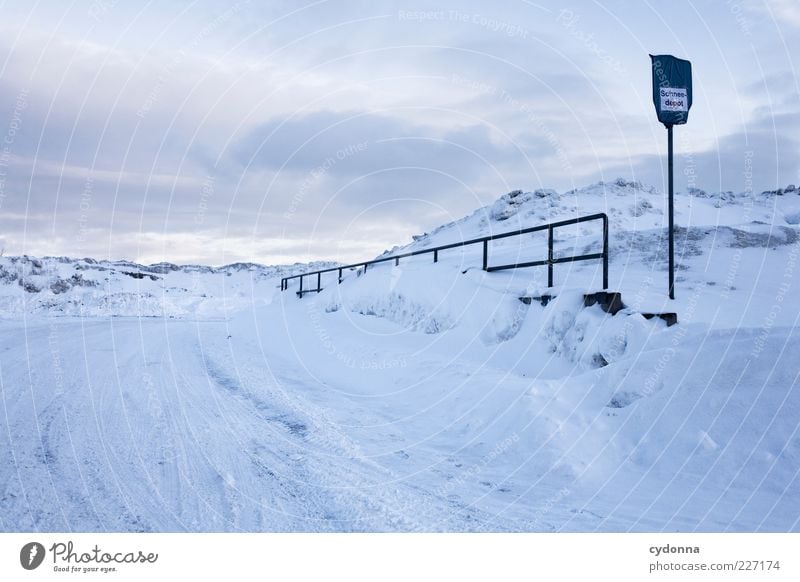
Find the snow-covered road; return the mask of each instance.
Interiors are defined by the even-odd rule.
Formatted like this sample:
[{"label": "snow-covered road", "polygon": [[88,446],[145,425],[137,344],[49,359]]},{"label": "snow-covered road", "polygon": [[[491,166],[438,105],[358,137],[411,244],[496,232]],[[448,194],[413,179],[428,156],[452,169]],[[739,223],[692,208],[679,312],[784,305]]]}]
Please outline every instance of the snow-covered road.
[{"label": "snow-covered road", "polygon": [[[55,318],[1,323],[0,358],[3,409],[0,484],[0,529],[7,531],[365,531],[744,530],[788,530],[798,528],[797,481],[797,390],[777,392],[769,386],[796,384],[793,365],[777,351],[791,344],[793,329],[775,330],[764,350],[767,366],[740,369],[736,338],[721,333],[704,339],[698,350],[679,352],[664,381],[691,369],[691,378],[674,391],[642,389],[642,379],[630,370],[651,369],[668,345],[669,335],[632,361],[560,380],[550,373],[559,359],[534,352],[542,342],[520,337],[529,348],[519,358],[548,363],[529,375],[493,366],[493,350],[477,342],[456,346],[444,336],[405,331],[387,319],[340,312],[323,315],[311,300],[242,313],[228,322],[148,318],[75,319]],[[640,406],[608,406],[609,400],[625,396]],[[764,387],[748,394],[739,385]],[[326,333],[327,326],[339,330],[334,339]]]},{"label": "snow-covered road", "polygon": [[[409,479],[408,471],[395,468],[410,457],[399,448],[387,456],[364,450],[362,427],[386,423],[366,406],[355,408],[345,395],[323,386],[300,367],[283,365],[276,353],[267,362],[253,338],[235,338],[225,322],[193,322],[147,318],[116,318],[108,320],[43,320],[3,324],[0,357],[4,427],[0,479],[0,527],[4,530],[86,531],[351,530],[450,530],[525,527],[511,519],[496,523],[492,516],[461,501],[454,487],[429,488],[431,479]],[[357,425],[347,426],[327,415],[332,407],[336,416],[358,417]]]}]

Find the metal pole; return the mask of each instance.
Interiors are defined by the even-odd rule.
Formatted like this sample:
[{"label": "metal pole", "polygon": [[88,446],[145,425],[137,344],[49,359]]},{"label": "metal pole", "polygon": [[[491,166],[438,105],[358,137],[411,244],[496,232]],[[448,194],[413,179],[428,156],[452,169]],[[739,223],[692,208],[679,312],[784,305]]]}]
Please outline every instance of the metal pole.
[{"label": "metal pole", "polygon": [[603,290],[608,290],[608,264],[609,254],[608,243],[609,245],[608,237],[609,231],[608,218],[604,215],[602,220],[603,224]]},{"label": "metal pole", "polygon": [[341,284],[342,280],[342,268],[339,268],[338,271],[338,283]]},{"label": "metal pole", "polygon": [[299,296],[302,297],[303,289],[303,275],[300,276],[299,292]]},{"label": "metal pole", "polygon": [[438,262],[438,250],[434,250],[433,254],[434,260],[433,258],[434,263]]},{"label": "metal pole", "polygon": [[488,241],[484,239],[483,244],[483,270],[486,271],[488,267]]},{"label": "metal pole", "polygon": [[317,292],[320,292],[321,290],[321,272],[318,272],[317,275]]},{"label": "metal pole", "polygon": [[668,253],[669,271],[669,299],[675,300],[674,289],[674,213],[673,188],[673,125],[667,125],[668,133],[668,209],[669,217],[668,221],[669,237],[669,249]]},{"label": "metal pole", "polygon": [[553,234],[554,236],[552,224],[548,228],[548,287],[552,287],[553,285]]}]

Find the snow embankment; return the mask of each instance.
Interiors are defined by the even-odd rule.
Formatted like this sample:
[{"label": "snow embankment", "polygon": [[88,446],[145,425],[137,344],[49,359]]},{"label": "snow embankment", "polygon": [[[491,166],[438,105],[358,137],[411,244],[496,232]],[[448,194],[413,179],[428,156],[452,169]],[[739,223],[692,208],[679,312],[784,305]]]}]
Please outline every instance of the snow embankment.
[{"label": "snow embankment", "polygon": [[[435,265],[429,255],[369,267],[300,300],[290,290],[258,316],[263,325],[281,318],[298,363],[331,389],[378,401],[395,433],[416,435],[417,446],[403,449],[433,464],[437,451],[458,449],[477,463],[487,462],[485,483],[494,491],[521,491],[514,505],[537,495],[529,487],[568,497],[574,514],[547,516],[557,529],[793,530],[800,524],[800,507],[793,491],[800,446],[796,417],[800,404],[796,359],[789,355],[797,339],[800,302],[797,298],[800,234],[791,217],[800,206],[797,191],[710,195],[699,191],[677,196],[677,301],[666,298],[666,244],[662,194],[638,184],[619,181],[558,195],[552,191],[515,192],[461,220],[421,236],[393,253],[419,249],[595,212],[607,212],[611,223],[611,290],[621,291],[627,307],[613,316],[583,304],[583,292],[599,290],[600,265],[595,263],[556,265],[554,288],[546,287],[546,267],[487,273],[480,270],[480,249],[441,252]],[[501,255],[540,259],[545,246],[533,237],[490,249],[490,263]],[[596,234],[583,225],[558,235],[559,253],[585,248]],[[675,311],[680,324],[668,328],[661,319],[645,319],[641,313]],[[414,362],[414,366],[378,366],[379,373],[358,366],[362,362]],[[556,296],[546,304],[520,302],[519,297]],[[513,437],[514,441],[495,455],[492,448]],[[480,497],[479,507],[503,502]]]}]

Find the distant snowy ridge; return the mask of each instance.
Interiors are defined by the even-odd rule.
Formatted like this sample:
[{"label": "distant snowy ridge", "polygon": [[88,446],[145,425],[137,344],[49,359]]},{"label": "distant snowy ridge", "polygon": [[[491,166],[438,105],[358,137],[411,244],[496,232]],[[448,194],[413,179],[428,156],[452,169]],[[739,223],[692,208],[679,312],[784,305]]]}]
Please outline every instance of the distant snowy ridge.
[{"label": "distant snowy ridge", "polygon": [[269,300],[280,277],[306,271],[334,266],[331,262],[270,266],[253,263],[235,263],[219,267],[195,265],[178,265],[164,262],[150,265],[142,265],[128,261],[98,261],[90,258],[44,257],[23,257],[0,257],[0,314],[5,317],[29,313],[42,313],[77,316],[159,316],[176,317],[217,312],[221,315],[251,302]]}]

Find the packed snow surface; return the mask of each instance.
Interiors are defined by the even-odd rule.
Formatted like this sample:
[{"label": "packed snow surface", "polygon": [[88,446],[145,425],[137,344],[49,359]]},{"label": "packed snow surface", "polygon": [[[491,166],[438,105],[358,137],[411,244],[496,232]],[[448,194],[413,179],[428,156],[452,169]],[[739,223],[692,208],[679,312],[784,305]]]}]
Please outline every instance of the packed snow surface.
[{"label": "packed snow surface", "polygon": [[[346,272],[340,285],[334,272],[322,276],[323,292],[297,297],[298,280],[281,293],[280,277],[331,266],[326,264],[267,267],[246,264],[218,268],[50,258],[0,257],[0,385],[2,392],[0,468],[0,530],[9,531],[795,531],[800,530],[800,361],[798,357],[800,195],[794,187],[766,193],[707,193],[696,189],[676,196],[677,300],[667,300],[664,195],[639,183],[619,180],[564,193],[546,190],[512,192],[467,217],[420,236],[385,256],[600,212],[610,217],[610,290],[621,291],[626,308],[612,317],[596,305],[584,308],[583,294],[603,287],[600,260],[554,265],[554,287],[548,290],[546,267],[484,273],[479,246],[443,251],[434,265],[431,254]],[[545,259],[547,232],[492,242],[489,265]],[[556,256],[597,252],[602,242],[600,223],[585,223],[555,230]],[[642,315],[675,311],[679,325]],[[553,295],[546,305],[520,298]]]}]

